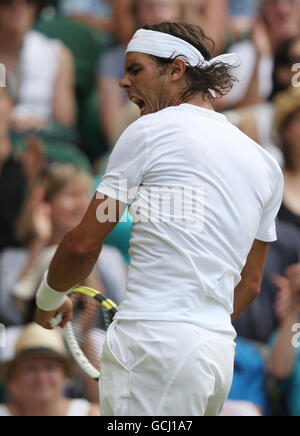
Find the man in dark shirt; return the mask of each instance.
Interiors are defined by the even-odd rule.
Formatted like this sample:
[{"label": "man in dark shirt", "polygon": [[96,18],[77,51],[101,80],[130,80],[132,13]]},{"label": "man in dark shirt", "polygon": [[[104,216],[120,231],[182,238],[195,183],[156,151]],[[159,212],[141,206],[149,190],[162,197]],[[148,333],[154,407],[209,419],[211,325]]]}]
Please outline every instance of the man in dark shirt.
[{"label": "man in dark shirt", "polygon": [[9,124],[12,107],[12,103],[6,89],[0,87],[0,251],[6,247],[16,245],[15,235],[14,237],[16,221],[22,205],[26,187],[26,182],[25,171],[23,167],[23,163],[13,156],[11,143],[9,137]]},{"label": "man in dark shirt", "polygon": [[4,163],[0,173],[0,202],[1,206],[0,211],[0,251],[9,246],[13,246],[17,245],[15,238],[15,225],[23,202],[26,186],[26,181],[22,163],[11,155],[10,155]]}]

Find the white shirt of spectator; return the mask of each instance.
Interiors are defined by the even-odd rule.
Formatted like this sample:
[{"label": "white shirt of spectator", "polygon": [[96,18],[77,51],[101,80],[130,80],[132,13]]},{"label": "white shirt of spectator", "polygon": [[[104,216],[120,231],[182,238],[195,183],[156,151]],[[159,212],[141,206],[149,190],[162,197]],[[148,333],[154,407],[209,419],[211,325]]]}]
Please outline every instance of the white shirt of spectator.
[{"label": "white shirt of spectator", "polygon": [[[229,94],[225,97],[227,106],[230,107],[238,103],[245,96],[251,82],[255,69],[257,53],[255,47],[251,41],[247,40],[247,41],[238,42],[229,48],[229,51],[237,54],[240,60],[240,65],[233,70],[233,75],[239,80],[233,84],[233,87]],[[271,56],[264,55],[259,61],[258,70],[259,96],[265,101],[270,95],[272,91],[272,86],[273,82],[272,78],[274,62]]]},{"label": "white shirt of spectator", "polygon": [[[78,416],[87,417],[91,406],[89,402],[87,400],[83,399],[73,399],[75,400],[70,400],[70,404],[66,415],[68,417],[73,417]],[[12,415],[9,409],[6,405],[2,404],[0,404],[0,416],[11,417],[12,417]]]},{"label": "white shirt of spectator", "polygon": [[44,121],[50,121],[52,117],[55,86],[55,82],[58,74],[59,66],[59,51],[62,45],[59,41],[48,38],[36,31],[30,31],[25,38],[24,44],[21,55],[19,68],[20,80],[18,98],[12,117],[16,119],[28,117],[32,117],[40,119]]},{"label": "white shirt of spectator", "polygon": [[[170,107],[156,113],[144,116],[130,126],[122,135],[111,155],[106,174],[98,188],[98,192],[131,205],[129,210],[135,217],[132,233],[130,254],[131,258],[126,293],[117,315],[117,319],[161,320],[191,322],[205,328],[223,332],[233,332],[230,315],[233,311],[234,289],[240,281],[243,268],[255,239],[268,242],[276,240],[275,220],[282,200],[283,178],[279,165],[267,152],[227,121],[226,116],[189,104],[183,104],[177,107]],[[153,214],[157,219],[147,219],[158,206],[157,199],[152,190],[159,189],[163,196],[171,188],[186,190],[184,201],[184,219],[178,220],[178,210]],[[125,179],[127,186],[127,192],[120,181]],[[195,193],[199,193],[198,202],[194,201]],[[196,217],[193,212],[196,203]]]}]

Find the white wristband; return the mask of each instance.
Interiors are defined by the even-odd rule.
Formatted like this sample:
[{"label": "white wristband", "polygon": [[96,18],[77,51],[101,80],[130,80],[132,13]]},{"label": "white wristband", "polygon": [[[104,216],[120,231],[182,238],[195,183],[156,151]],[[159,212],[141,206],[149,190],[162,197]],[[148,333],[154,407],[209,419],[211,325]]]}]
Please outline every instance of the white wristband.
[{"label": "white wristband", "polygon": [[37,292],[36,299],[36,304],[38,308],[44,311],[49,312],[54,311],[58,309],[63,305],[65,301],[67,296],[71,290],[69,290],[66,292],[59,292],[54,290],[48,285],[47,280],[48,271],[47,271],[41,284]]}]

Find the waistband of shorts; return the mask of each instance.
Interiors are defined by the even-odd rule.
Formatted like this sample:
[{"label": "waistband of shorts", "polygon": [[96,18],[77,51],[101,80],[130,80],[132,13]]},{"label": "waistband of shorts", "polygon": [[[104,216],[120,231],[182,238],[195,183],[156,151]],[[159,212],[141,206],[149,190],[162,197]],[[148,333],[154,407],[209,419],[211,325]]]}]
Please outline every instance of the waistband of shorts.
[{"label": "waistband of shorts", "polygon": [[158,313],[148,312],[132,312],[130,313],[127,311],[123,313],[121,311],[116,314],[115,319],[125,321],[140,321],[175,322],[179,322],[193,324],[207,330],[223,333],[227,333],[232,337],[236,337],[236,333],[231,321],[231,316],[224,306],[212,298],[205,297],[198,300],[195,306],[195,310],[188,313],[179,310],[178,313],[168,312],[167,310]]}]

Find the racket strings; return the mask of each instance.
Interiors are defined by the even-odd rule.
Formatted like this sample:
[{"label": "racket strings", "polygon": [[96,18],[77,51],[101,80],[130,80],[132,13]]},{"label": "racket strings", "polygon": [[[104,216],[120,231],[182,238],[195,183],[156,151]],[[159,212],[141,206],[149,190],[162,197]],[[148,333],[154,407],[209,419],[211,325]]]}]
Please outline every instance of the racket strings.
[{"label": "racket strings", "polygon": [[78,343],[83,352],[95,368],[99,370],[100,368],[100,363],[103,347],[106,337],[106,331],[112,320],[111,316],[107,310],[102,306],[100,302],[95,299],[81,295],[74,295],[72,298],[74,305],[74,317],[72,321],[73,332]]}]

